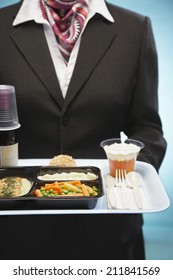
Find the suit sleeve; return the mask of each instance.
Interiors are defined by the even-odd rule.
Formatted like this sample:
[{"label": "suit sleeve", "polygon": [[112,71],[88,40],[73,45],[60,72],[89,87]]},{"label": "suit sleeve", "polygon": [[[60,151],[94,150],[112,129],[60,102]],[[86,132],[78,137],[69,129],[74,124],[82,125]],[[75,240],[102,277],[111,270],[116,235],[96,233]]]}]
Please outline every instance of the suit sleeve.
[{"label": "suit sleeve", "polygon": [[137,139],[141,141],[145,144],[145,148],[140,152],[138,159],[139,160],[147,162],[151,164],[158,170],[163,160],[166,149],[166,142],[163,136],[162,124],[160,118],[158,111],[158,70],[157,53],[154,39],[151,24],[150,19],[146,17],[144,22],[143,33],[142,45],[139,59],[138,70],[136,74],[136,83],[134,91],[132,96],[130,109],[129,116],[126,129],[126,132],[129,138]]}]

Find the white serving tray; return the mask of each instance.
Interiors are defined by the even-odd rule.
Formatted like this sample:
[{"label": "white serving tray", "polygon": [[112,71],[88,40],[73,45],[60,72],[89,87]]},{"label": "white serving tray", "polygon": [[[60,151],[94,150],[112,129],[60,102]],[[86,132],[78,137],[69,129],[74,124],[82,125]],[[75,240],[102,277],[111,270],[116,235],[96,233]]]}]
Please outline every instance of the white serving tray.
[{"label": "white serving tray", "polygon": [[[143,162],[137,161],[136,166],[136,171],[139,172],[143,180],[140,189],[141,194],[143,203],[143,209],[138,209],[135,203],[133,195],[133,190],[127,187],[127,195],[130,201],[130,209],[123,209],[122,206],[121,199],[118,193],[120,190],[116,189],[115,194],[117,201],[118,209],[110,209],[108,206],[106,191],[106,186],[105,175],[109,173],[109,168],[107,160],[93,160],[87,159],[85,160],[77,160],[77,166],[95,166],[100,168],[102,175],[105,194],[103,197],[99,198],[96,207],[93,209],[73,209],[71,210],[67,209],[57,210],[59,209],[47,210],[4,210],[0,211],[0,215],[23,215],[58,214],[113,214],[124,213],[128,214],[133,213],[144,213],[157,212],[162,211],[166,209],[170,206],[170,202],[163,185],[156,171],[152,165]],[[47,159],[29,159],[19,161],[19,166],[32,166],[41,165],[46,166],[50,160]]]}]

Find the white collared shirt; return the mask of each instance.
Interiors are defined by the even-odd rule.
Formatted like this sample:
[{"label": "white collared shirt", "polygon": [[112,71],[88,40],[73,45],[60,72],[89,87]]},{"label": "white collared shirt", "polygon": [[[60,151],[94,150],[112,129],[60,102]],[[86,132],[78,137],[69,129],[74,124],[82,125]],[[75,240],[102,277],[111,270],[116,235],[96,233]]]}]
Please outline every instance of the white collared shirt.
[{"label": "white collared shirt", "polygon": [[80,45],[81,36],[87,24],[92,17],[97,13],[101,14],[104,17],[110,22],[114,22],[113,18],[108,10],[104,0],[89,0],[89,13],[87,18],[83,29],[71,53],[68,64],[66,65],[63,57],[58,47],[57,41],[54,33],[49,23],[43,16],[40,8],[39,1],[41,0],[24,0],[22,5],[13,23],[13,26],[24,23],[24,22],[33,20],[39,24],[43,24],[45,34],[54,66],[57,77],[59,82],[63,97],[65,98],[68,88],[73,72],[77,57]]}]

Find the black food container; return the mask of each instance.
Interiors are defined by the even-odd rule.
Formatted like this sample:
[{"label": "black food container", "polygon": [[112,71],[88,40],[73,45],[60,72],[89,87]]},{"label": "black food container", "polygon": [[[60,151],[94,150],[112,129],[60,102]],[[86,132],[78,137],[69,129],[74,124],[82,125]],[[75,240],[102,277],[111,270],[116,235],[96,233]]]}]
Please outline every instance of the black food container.
[{"label": "black food container", "polygon": [[[31,181],[32,185],[31,189],[26,195],[18,197],[12,198],[0,198],[0,209],[12,209],[16,210],[27,209],[31,210],[42,209],[93,209],[96,205],[99,198],[104,194],[100,168],[95,167],[91,166],[77,167],[52,167],[48,166],[46,167],[21,167],[12,168],[0,169],[0,179],[5,177],[12,176],[17,176],[24,177]],[[47,183],[52,183],[56,181],[72,181],[74,180],[79,180],[83,183],[91,187],[95,186],[98,190],[98,195],[94,196],[71,196],[37,197],[35,195],[35,190]],[[68,179],[62,178],[57,180],[53,179],[45,180],[38,178],[46,174],[54,175],[55,173],[61,176],[66,172]],[[94,174],[96,178],[87,178],[83,179],[71,178],[68,176],[73,172],[79,174],[79,178],[83,173],[85,174],[90,173]]]}]

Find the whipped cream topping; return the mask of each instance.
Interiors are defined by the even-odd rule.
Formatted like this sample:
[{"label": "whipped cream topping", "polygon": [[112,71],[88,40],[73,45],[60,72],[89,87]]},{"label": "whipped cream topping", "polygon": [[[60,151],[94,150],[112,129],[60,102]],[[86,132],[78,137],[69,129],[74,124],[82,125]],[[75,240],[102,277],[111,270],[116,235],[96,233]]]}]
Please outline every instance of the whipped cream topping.
[{"label": "whipped cream topping", "polygon": [[110,146],[106,145],[104,147],[104,149],[108,158],[108,159],[121,161],[128,160],[136,159],[137,156],[141,148],[138,146],[134,144],[130,143],[129,144],[125,143],[116,143],[109,145]]}]

